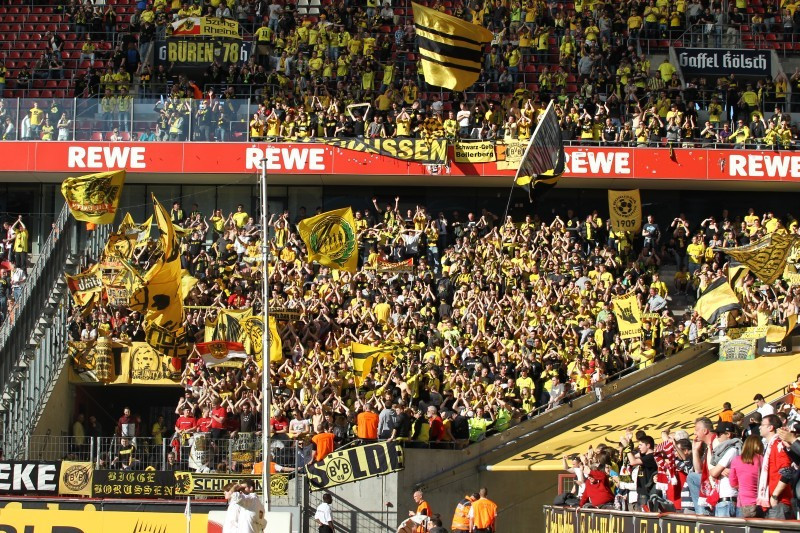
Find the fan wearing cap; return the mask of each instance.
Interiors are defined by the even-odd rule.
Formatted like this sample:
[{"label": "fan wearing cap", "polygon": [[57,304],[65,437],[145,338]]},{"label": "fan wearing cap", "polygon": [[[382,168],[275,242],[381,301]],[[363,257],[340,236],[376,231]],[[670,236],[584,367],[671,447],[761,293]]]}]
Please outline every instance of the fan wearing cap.
[{"label": "fan wearing cap", "polygon": [[[712,453],[708,454],[709,468],[709,476],[719,497],[715,507],[715,517],[736,517],[736,505],[738,490],[732,487],[728,478],[729,468],[734,458],[741,454],[742,442],[738,435],[738,428],[732,422],[719,422],[714,430],[718,438],[714,441]],[[713,501],[711,497],[709,503]]]}]

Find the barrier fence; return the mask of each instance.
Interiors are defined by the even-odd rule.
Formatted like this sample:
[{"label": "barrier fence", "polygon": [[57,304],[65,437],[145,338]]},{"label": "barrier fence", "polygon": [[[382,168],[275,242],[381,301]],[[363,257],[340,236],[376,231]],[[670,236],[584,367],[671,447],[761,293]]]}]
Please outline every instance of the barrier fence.
[{"label": "barrier fence", "polygon": [[665,514],[628,512],[596,509],[581,509],[545,506],[544,510],[545,520],[545,533],[611,532],[622,533],[670,533],[694,531],[698,532],[731,533],[762,533],[800,531],[800,522],[756,519],[733,519],[672,513]]}]

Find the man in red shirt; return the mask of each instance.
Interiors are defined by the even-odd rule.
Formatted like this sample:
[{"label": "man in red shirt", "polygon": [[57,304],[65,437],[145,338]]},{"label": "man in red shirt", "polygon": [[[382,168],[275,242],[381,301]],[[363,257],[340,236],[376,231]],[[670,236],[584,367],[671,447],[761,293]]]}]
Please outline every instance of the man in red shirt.
[{"label": "man in red shirt", "polygon": [[227,430],[227,409],[221,406],[220,398],[214,398],[212,401],[212,409],[210,414],[212,422],[211,423],[211,435],[212,439],[220,439],[224,438]]},{"label": "man in red shirt", "polygon": [[176,420],[175,427],[176,430],[181,437],[185,439],[190,434],[196,431],[197,425],[195,417],[192,414],[190,408],[185,408],[182,415]]},{"label": "man in red shirt", "polygon": [[196,431],[200,433],[206,433],[210,432],[212,421],[210,417],[210,411],[208,407],[204,407],[201,418],[197,419],[196,426]]},{"label": "man in red shirt", "polygon": [[780,469],[791,467],[791,461],[782,442],[777,433],[778,429],[782,427],[781,419],[777,415],[771,414],[764,417],[760,426],[760,433],[766,444],[762,471],[759,481],[757,503],[766,510],[766,518],[773,519],[792,519],[792,506],[791,502],[792,492],[790,485],[781,481]]},{"label": "man in red shirt", "polygon": [[590,470],[586,476],[583,493],[579,505],[580,508],[588,501],[595,507],[599,507],[614,502],[614,496],[609,485],[609,478],[604,469],[604,465],[600,465],[597,469]]},{"label": "man in red shirt", "polygon": [[433,442],[440,441],[444,435],[444,428],[442,419],[438,414],[437,406],[432,405],[427,407],[427,417],[429,424],[429,442]]},{"label": "man in red shirt", "polygon": [[271,437],[276,439],[287,440],[289,420],[282,411],[275,409],[272,414],[273,414],[270,420],[270,424],[272,431]]}]

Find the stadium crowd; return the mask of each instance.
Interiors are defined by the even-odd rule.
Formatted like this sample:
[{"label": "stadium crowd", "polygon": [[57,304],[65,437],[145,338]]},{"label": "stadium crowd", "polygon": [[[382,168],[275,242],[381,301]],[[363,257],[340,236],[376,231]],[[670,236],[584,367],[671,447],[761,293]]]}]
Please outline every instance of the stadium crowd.
[{"label": "stadium crowd", "polygon": [[[135,131],[134,140],[232,140],[232,121],[244,121],[249,139],[304,140],[325,137],[418,137],[434,135],[456,139],[527,139],[536,125],[537,111],[552,98],[557,101],[565,140],[635,146],[668,143],[717,143],[744,146],[789,147],[798,133],[789,116],[788,85],[799,86],[800,73],[742,80],[734,76],[679,78],[677,70],[667,59],[655,66],[641,44],[680,35],[685,29],[713,27],[696,45],[709,45],[713,35],[725,36],[726,46],[735,46],[741,33],[766,34],[780,26],[775,13],[743,14],[747,3],[732,2],[727,15],[698,0],[611,3],[584,1],[569,5],[531,1],[432,1],[430,6],[487,27],[495,36],[487,48],[479,80],[467,93],[453,93],[426,85],[419,65],[411,8],[368,0],[366,10],[350,2],[332,2],[310,9],[276,0],[184,4],[140,1],[128,24],[119,29],[113,7],[82,7],[73,1],[64,11],[73,32],[82,39],[81,59],[94,63],[96,54],[108,59],[103,69],[91,67],[75,81],[75,95],[94,97],[109,140],[128,140],[134,94],[140,97],[169,97],[156,111],[151,131]],[[214,61],[202,75],[190,75],[173,66],[150,61],[154,41],[170,35],[172,20],[199,14],[238,19],[253,34],[252,52],[247,62],[229,65]],[[37,77],[58,77],[48,65],[59,62],[64,39],[56,34],[47,36],[50,43],[33,75],[26,68],[18,74],[16,84],[24,86]],[[32,128],[3,122],[4,138],[62,138],[51,131],[46,137],[36,116],[30,116]],[[250,100],[251,110],[241,110],[236,97]],[[58,130],[61,116],[50,117],[48,127]],[[113,51],[98,49],[98,41],[113,44]]]},{"label": "stadium crowd", "polygon": [[683,430],[663,430],[657,446],[653,437],[641,430],[628,429],[615,446],[602,444],[584,453],[562,458],[564,468],[576,476],[572,492],[559,495],[557,503],[594,507],[652,511],[672,511],[721,517],[797,519],[797,484],[800,474],[796,466],[800,461],[800,412],[797,408],[800,388],[800,374],[797,381],[789,385],[790,394],[772,405],[760,393],[754,397],[755,409],[749,417],[739,411],[734,412],[727,401],[715,421],[703,416],[695,421],[693,436]]},{"label": "stadium crowd", "polygon": [[[516,222],[490,213],[428,213],[423,206],[400,209],[400,197],[383,205],[373,198],[373,207],[354,212],[360,245],[359,269],[353,274],[309,263],[295,224],[310,215],[304,208],[291,218],[288,212],[272,215],[269,221],[271,307],[299,312],[299,320],[278,321],[284,358],[268,366],[273,396],[270,425],[275,437],[311,450],[327,449],[354,439],[406,440],[407,445],[461,447],[586,393],[596,393],[607,380],[644,366],[718,333],[718,326],[778,323],[797,309],[799,288],[780,280],[770,287],[759,287],[751,274],[738,286],[744,309],[730,312],[720,324],[708,325],[697,313],[673,314],[668,308],[671,292],[693,298],[726,270],[723,256],[711,246],[744,244],[770,232],[797,231],[797,221],[776,219],[772,213],[734,217],[727,213],[691,223],[682,214],[666,225],[648,216],[640,234],[614,232],[596,212],[579,217],[570,210],[547,221],[529,216]],[[174,222],[188,229],[182,243],[182,266],[199,280],[186,299],[186,327],[190,341],[203,342],[206,322],[214,318],[219,308],[261,310],[260,228],[242,206],[226,216],[218,210],[205,218],[196,204],[187,214],[177,201],[170,212]],[[260,368],[250,357],[240,368],[207,367],[194,353],[182,373],[186,392],[177,405],[175,430],[187,437],[196,432],[216,438],[260,431]],[[83,318],[76,308],[69,329],[74,340],[94,340],[105,327],[113,338],[141,341],[144,337],[140,314],[101,304]],[[622,340],[611,307],[612,296],[634,292],[644,312],[641,337]],[[350,349],[351,342],[392,347],[395,357],[379,361],[359,387],[355,384]],[[134,255],[143,268],[158,255],[153,241]],[[677,269],[673,282],[660,278],[660,267],[670,263]],[[172,434],[170,423],[158,423],[159,438]],[[414,270],[390,266],[410,259]],[[140,421],[138,433],[129,436],[149,437]]]}]

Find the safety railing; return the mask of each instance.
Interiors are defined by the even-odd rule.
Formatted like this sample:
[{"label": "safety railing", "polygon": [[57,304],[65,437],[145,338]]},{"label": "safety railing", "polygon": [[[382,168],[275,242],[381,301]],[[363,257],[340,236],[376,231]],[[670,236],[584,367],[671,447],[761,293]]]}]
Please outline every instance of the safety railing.
[{"label": "safety railing", "polygon": [[13,314],[0,328],[0,382],[3,386],[0,402],[0,413],[4,413],[3,425],[6,457],[18,457],[25,453],[27,439],[36,426],[66,359],[67,326],[69,317],[68,292],[63,274],[79,267],[83,254],[96,257],[104,245],[110,226],[99,226],[95,231],[87,232],[69,214],[69,209],[65,206],[57,218],[36,262],[27,274],[27,279],[15,296]]}]

